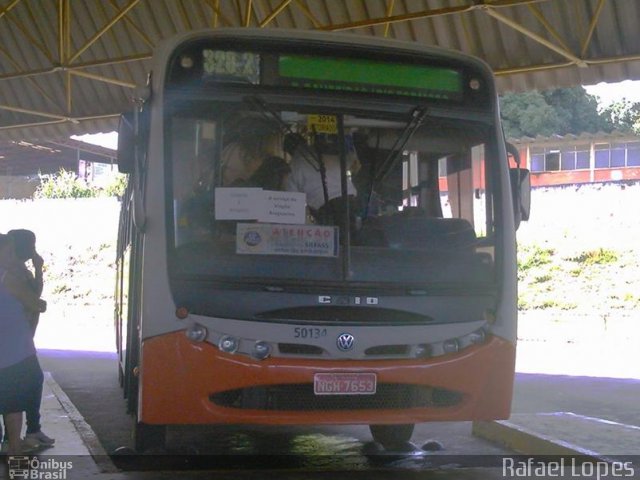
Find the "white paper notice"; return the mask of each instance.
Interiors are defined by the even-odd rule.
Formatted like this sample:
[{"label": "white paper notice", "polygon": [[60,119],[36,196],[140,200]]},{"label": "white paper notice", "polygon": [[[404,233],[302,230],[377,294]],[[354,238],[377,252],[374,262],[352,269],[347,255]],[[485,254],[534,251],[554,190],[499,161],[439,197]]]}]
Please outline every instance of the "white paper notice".
[{"label": "white paper notice", "polygon": [[254,220],[258,218],[262,209],[263,193],[262,189],[258,188],[215,188],[215,216],[216,220]]},{"label": "white paper notice", "polygon": [[306,194],[298,192],[285,192],[264,190],[260,188],[235,188],[227,187],[215,189],[215,220],[256,220],[267,223],[296,224],[304,224],[306,220]]},{"label": "white paper notice", "polygon": [[268,191],[263,191],[263,196],[262,209],[257,221],[268,223],[295,224],[304,224],[306,220],[306,210],[305,212],[306,197],[305,193],[296,192]]}]

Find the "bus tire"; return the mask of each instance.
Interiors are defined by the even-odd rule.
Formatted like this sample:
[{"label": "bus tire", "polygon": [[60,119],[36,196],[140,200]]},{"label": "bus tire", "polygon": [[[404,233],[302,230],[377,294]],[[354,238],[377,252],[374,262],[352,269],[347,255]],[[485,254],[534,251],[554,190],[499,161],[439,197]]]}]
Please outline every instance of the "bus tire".
[{"label": "bus tire", "polygon": [[134,448],[136,452],[143,453],[148,450],[164,450],[166,445],[166,425],[154,425],[136,422],[133,431]]},{"label": "bus tire", "polygon": [[373,440],[383,445],[385,448],[397,446],[401,446],[410,440],[414,430],[414,424],[401,424],[399,425],[370,425],[369,427]]}]

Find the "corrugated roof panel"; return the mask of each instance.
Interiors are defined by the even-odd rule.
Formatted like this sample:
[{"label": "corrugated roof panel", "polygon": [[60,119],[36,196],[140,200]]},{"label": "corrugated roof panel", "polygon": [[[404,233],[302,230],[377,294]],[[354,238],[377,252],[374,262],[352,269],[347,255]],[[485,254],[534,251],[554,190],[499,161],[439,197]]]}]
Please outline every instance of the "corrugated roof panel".
[{"label": "corrugated roof panel", "polygon": [[[472,0],[295,0],[285,3],[281,0],[76,0],[69,2],[70,60],[60,57],[59,44],[67,40],[59,31],[59,7],[67,2],[24,0],[16,3],[0,0],[0,138],[63,136],[75,133],[109,130],[117,125],[115,113],[129,108],[131,84],[145,84],[151,51],[161,40],[180,32],[216,26],[244,26],[248,18],[250,26],[255,27],[268,20],[267,28],[327,29],[338,28],[352,34],[394,38],[450,48],[481,57],[497,72],[500,91],[517,91],[640,78],[640,36],[636,32],[640,16],[640,2],[633,0],[498,0],[483,2]],[[17,130],[8,127],[43,122],[41,126]],[[66,66],[72,69],[70,91],[68,86]],[[588,66],[580,67],[575,64],[582,60]],[[65,116],[81,123],[64,121]],[[71,109],[66,108],[70,93]]]}]

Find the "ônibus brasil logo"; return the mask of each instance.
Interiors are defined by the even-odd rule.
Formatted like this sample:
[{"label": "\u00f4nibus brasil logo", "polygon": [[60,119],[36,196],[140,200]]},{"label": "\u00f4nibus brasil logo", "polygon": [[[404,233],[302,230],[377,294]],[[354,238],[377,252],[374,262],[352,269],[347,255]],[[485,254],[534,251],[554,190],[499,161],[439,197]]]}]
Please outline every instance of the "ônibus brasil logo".
[{"label": "\u00f4nibus brasil logo", "polygon": [[42,459],[35,456],[9,456],[7,462],[9,478],[11,480],[15,479],[36,480],[67,480],[67,471],[72,469],[72,461],[61,461],[54,458]]}]

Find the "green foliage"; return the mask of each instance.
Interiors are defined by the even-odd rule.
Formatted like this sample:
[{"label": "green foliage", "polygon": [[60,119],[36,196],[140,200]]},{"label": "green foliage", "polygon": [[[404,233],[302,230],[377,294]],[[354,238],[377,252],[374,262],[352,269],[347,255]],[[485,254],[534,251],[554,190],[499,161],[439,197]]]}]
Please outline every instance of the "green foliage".
[{"label": "green foliage", "polygon": [[609,122],[616,126],[616,129],[628,133],[640,134],[640,102],[634,102],[624,99],[622,101],[616,102],[610,105],[602,111],[601,115],[609,120]]},{"label": "green foliage", "polygon": [[582,264],[590,265],[601,264],[607,264],[614,263],[618,261],[618,256],[616,252],[612,250],[603,248],[600,248],[596,250],[587,251],[583,252],[577,256],[569,259],[570,260]]},{"label": "green foliage", "polygon": [[61,169],[57,175],[40,175],[40,184],[34,194],[34,198],[48,198],[52,199],[69,198],[83,198],[95,196],[91,188],[83,181],[77,178],[75,173]]},{"label": "green foliage", "polygon": [[588,94],[583,87],[572,87],[539,92],[531,91],[517,94],[511,93],[503,95],[500,99],[500,106],[506,138],[516,138],[541,136],[576,134],[601,131],[610,132],[614,127],[609,116],[600,114],[596,97]]},{"label": "green foliage", "polygon": [[90,186],[84,181],[78,178],[75,173],[61,169],[58,174],[46,175],[40,175],[40,184],[33,196],[37,199],[46,198],[50,199],[73,198],[82,198],[106,196],[122,196],[126,188],[128,176],[122,174],[118,174],[113,181],[103,189],[95,186]]},{"label": "green foliage", "polygon": [[551,309],[553,308],[563,310],[572,310],[577,308],[577,304],[570,302],[566,302],[560,301],[553,299],[544,299],[538,303],[530,305],[529,308],[536,309]]},{"label": "green foliage", "polygon": [[542,92],[547,103],[553,107],[560,119],[560,131],[554,132],[563,135],[568,133],[577,134],[585,132],[611,131],[613,127],[606,118],[600,115],[598,111],[598,101],[596,97],[587,93],[583,87],[579,86],[578,87],[549,90]]},{"label": "green foliage", "polygon": [[533,279],[532,283],[545,283],[551,281],[553,277],[549,274],[544,274],[546,275],[537,276]]},{"label": "green foliage", "polygon": [[124,194],[127,186],[128,180],[128,176],[124,174],[118,173],[115,178],[110,184],[105,187],[104,194],[107,196],[113,196],[122,197]]},{"label": "green foliage", "polygon": [[556,251],[551,248],[543,248],[536,245],[531,246],[522,249],[518,257],[518,270],[525,272],[533,268],[548,264],[552,262],[552,257]]},{"label": "green foliage", "polygon": [[556,113],[551,106],[547,104],[543,96],[538,91],[532,91],[519,94],[508,93],[501,97],[500,102],[504,129],[507,138],[520,138],[525,136],[534,137],[538,135],[548,136],[554,133],[558,127],[560,121]]}]

